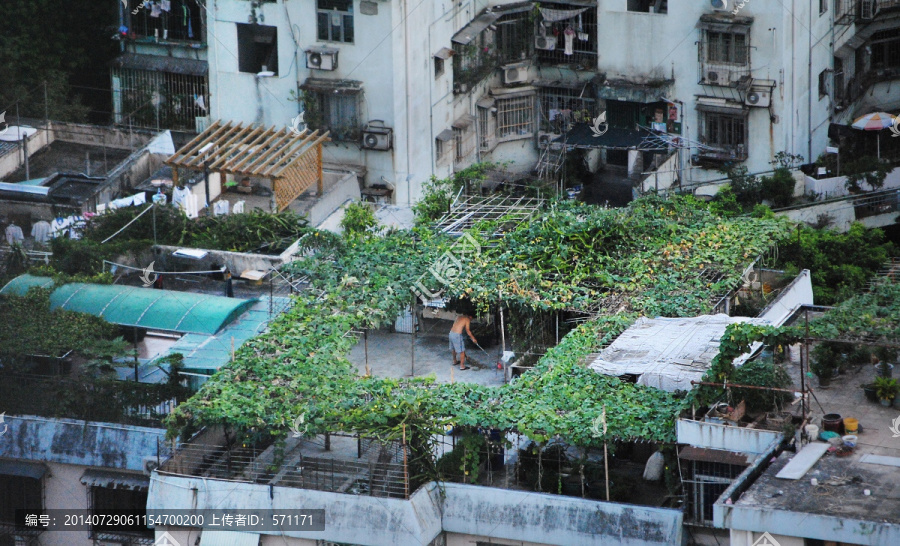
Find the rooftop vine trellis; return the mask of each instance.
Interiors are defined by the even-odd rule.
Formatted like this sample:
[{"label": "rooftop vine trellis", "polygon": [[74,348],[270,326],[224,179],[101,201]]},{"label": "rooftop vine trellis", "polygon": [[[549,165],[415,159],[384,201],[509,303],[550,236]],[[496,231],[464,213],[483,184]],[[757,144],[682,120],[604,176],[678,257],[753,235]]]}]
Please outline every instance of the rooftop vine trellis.
[{"label": "rooftop vine trellis", "polygon": [[[638,315],[684,316],[709,311],[711,297],[739,280],[745,263],[788,233],[788,227],[780,221],[757,219],[727,220],[714,216],[692,199],[647,197],[623,209],[602,209],[575,203],[556,203],[533,221],[519,226],[493,247],[485,246],[447,286],[449,296],[467,298],[484,310],[497,303],[535,310],[598,309],[601,315],[570,332],[527,373],[510,385],[490,387],[468,384],[435,384],[433,378],[391,379],[358,376],[346,356],[355,341],[349,331],[388,323],[409,303],[414,280],[455,241],[427,229],[348,238],[342,245],[330,245],[315,256],[294,262],[290,267],[310,277],[320,297],[301,294],[293,308],[261,335],[241,347],[233,363],[219,371],[192,399],[178,407],[169,422],[171,432],[186,432],[195,426],[226,423],[249,434],[285,434],[294,417],[304,415],[311,432],[360,431],[386,439],[399,437],[402,429],[435,432],[447,423],[515,430],[541,442],[558,435],[585,447],[613,438],[672,441],[679,401],[669,393],[600,375],[581,365],[581,359],[626,329]],[[616,410],[608,413],[608,434],[599,436],[591,427],[606,406]],[[616,293],[623,304],[607,311],[596,303]],[[710,278],[698,273],[715,267],[722,275]]]}]

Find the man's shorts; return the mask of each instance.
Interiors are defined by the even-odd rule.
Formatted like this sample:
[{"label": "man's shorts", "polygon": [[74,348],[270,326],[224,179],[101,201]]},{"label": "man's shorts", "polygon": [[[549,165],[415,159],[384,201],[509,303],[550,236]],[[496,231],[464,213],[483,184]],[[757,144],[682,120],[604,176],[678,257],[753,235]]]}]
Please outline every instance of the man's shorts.
[{"label": "man's shorts", "polygon": [[455,333],[451,332],[449,335],[449,342],[451,350],[460,353],[465,352],[465,339],[462,333]]}]

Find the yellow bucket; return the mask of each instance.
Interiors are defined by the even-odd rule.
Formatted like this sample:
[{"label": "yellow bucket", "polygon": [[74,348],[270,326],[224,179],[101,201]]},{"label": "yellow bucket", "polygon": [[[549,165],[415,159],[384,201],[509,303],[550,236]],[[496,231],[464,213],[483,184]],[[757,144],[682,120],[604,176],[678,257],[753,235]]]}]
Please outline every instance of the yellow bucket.
[{"label": "yellow bucket", "polygon": [[843,420],[845,432],[847,434],[856,434],[858,430],[858,419],[854,418],[846,418]]}]

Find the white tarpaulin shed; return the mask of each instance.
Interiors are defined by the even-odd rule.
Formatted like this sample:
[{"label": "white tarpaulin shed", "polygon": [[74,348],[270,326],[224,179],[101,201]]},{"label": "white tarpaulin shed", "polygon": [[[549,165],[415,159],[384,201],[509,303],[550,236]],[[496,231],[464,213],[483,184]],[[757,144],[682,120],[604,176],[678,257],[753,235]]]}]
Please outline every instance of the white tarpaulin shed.
[{"label": "white tarpaulin shed", "polygon": [[[719,314],[685,318],[640,318],[599,355],[589,366],[598,373],[615,376],[638,375],[637,384],[655,387],[667,391],[684,390],[688,391],[692,389],[691,381],[701,381],[718,351],[721,338],[729,324],[740,322],[751,322],[757,324],[770,324],[765,320]],[[741,364],[751,355],[744,355],[735,361],[736,366]],[[757,350],[760,344],[755,344],[753,350]]]}]

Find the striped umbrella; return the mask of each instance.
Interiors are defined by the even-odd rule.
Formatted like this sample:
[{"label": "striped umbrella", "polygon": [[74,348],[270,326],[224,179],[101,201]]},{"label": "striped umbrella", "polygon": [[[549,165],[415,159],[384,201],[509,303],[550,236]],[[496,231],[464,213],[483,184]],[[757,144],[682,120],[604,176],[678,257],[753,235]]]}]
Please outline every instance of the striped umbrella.
[{"label": "striped umbrella", "polygon": [[[851,125],[852,128],[868,131],[879,131],[892,126],[894,122],[894,118],[891,114],[883,112],[874,112],[857,118]],[[880,160],[880,133],[877,136],[877,156]]]}]

